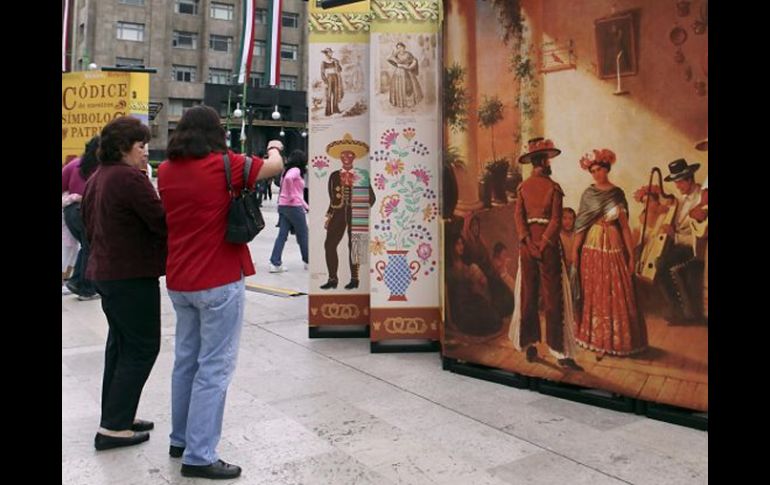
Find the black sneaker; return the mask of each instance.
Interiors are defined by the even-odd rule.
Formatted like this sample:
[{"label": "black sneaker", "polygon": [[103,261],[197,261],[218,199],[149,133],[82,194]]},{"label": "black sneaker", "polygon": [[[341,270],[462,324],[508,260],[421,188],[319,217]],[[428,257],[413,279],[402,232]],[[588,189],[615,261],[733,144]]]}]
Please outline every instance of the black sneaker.
[{"label": "black sneaker", "polygon": [[182,447],[171,445],[169,447],[169,455],[174,458],[180,458],[183,454],[185,447]]},{"label": "black sneaker", "polygon": [[200,466],[183,464],[181,468],[181,474],[186,477],[196,477],[212,479],[231,479],[240,476],[241,472],[241,467],[227,463],[220,459],[220,460],[209,465]]}]

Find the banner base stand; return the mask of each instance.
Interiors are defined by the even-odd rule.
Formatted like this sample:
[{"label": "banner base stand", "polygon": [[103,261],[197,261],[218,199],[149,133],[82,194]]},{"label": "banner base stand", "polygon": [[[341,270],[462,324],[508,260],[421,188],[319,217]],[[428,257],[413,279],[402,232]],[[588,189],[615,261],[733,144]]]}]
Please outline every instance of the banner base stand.
[{"label": "banner base stand", "polygon": [[659,403],[651,402],[619,395],[605,390],[588,388],[567,383],[551,381],[540,378],[527,376],[504,370],[479,364],[470,363],[450,357],[442,356],[442,369],[459,374],[522,389],[527,389],[556,397],[623,412],[633,413],[650,418],[708,432],[708,413]]},{"label": "banner base stand", "polygon": [[623,412],[634,412],[637,399],[619,395],[605,390],[593,389],[566,383],[551,381],[544,379],[539,379],[537,386],[537,390],[543,394],[549,395],[574,401]]},{"label": "banner base stand", "polygon": [[344,325],[328,326],[309,326],[308,338],[370,338],[370,327],[367,325],[356,326],[350,325]]},{"label": "banner base stand", "polygon": [[436,352],[440,351],[440,342],[436,340],[408,340],[388,340],[372,342],[370,344],[370,353],[391,353],[414,352]]},{"label": "banner base stand", "polygon": [[502,370],[484,365],[461,362],[455,359],[444,357],[442,360],[442,367],[451,372],[497,383],[517,388],[524,389],[531,388],[534,379],[524,375]]},{"label": "banner base stand", "polygon": [[638,414],[643,414],[650,418],[704,431],[708,431],[708,413],[701,412],[675,406],[639,400],[638,405]]}]

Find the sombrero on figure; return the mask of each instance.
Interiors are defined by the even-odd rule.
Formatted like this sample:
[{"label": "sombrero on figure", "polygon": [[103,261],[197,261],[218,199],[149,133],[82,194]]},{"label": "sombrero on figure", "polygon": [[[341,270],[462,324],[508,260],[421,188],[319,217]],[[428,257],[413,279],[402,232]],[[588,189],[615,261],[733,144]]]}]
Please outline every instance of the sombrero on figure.
[{"label": "sombrero on figure", "polygon": [[532,159],[533,158],[539,155],[544,155],[550,158],[558,156],[562,151],[554,147],[554,143],[549,139],[546,139],[542,137],[538,137],[529,140],[527,148],[528,152],[520,156],[518,160],[520,164],[526,164],[531,163]]},{"label": "sombrero on figure", "polygon": [[321,53],[327,53],[332,54],[333,52],[334,51],[330,48],[328,47],[321,50]]},{"label": "sombrero on figure", "polygon": [[663,179],[668,182],[676,181],[695,173],[699,169],[700,165],[699,163],[688,164],[684,158],[670,162],[668,165],[670,173]]},{"label": "sombrero on figure", "polygon": [[342,152],[346,151],[350,151],[354,154],[356,158],[360,158],[367,154],[369,150],[369,145],[362,141],[353,139],[351,133],[345,133],[342,139],[334,141],[328,144],[325,151],[331,156],[338,159],[340,158]]}]

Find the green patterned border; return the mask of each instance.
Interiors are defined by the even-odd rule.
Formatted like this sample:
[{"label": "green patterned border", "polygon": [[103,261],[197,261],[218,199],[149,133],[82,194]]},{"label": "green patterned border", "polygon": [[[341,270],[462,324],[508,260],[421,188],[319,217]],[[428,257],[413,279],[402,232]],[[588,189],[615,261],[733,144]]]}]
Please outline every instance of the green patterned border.
[{"label": "green patterned border", "polygon": [[418,22],[431,21],[435,22],[440,20],[440,1],[436,0],[398,0],[394,1],[384,0],[371,0],[371,7],[372,15],[375,20],[388,20],[413,21]]}]

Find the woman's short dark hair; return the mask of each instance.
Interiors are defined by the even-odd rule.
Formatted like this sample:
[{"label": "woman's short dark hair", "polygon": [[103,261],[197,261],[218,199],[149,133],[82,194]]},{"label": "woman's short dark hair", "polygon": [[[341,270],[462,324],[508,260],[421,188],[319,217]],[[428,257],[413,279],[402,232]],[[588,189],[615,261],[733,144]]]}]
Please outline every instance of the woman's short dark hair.
[{"label": "woman's short dark hair", "polygon": [[290,169],[295,167],[299,169],[302,177],[306,173],[307,159],[307,155],[303,150],[299,149],[294,149],[289,155],[286,162],[285,167],[286,170]]},{"label": "woman's short dark hair", "polygon": [[396,47],[400,46],[406,48],[405,44],[402,42],[398,42],[397,44],[396,42]]},{"label": "woman's short dark hair", "polygon": [[187,110],[183,115],[169,141],[167,149],[167,156],[169,160],[184,158],[202,158],[207,156],[212,152],[226,152],[227,148],[225,136],[225,131],[220,122],[219,114],[211,107],[203,105],[198,105]]},{"label": "woman's short dark hair", "polygon": [[142,142],[147,143],[150,138],[150,132],[147,126],[143,125],[139,119],[129,116],[122,116],[112,120],[101,130],[101,137],[97,153],[100,163],[105,164],[116,164],[121,162],[123,158],[123,153],[129,152],[132,148],[135,142]]},{"label": "woman's short dark hair", "polygon": [[86,181],[92,173],[93,173],[99,164],[99,160],[97,156],[97,151],[100,144],[100,136],[96,135],[86,143],[84,152],[81,156],[79,171],[81,177]]}]

